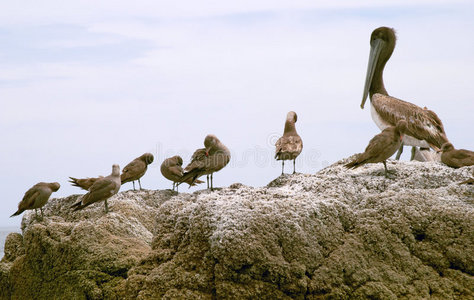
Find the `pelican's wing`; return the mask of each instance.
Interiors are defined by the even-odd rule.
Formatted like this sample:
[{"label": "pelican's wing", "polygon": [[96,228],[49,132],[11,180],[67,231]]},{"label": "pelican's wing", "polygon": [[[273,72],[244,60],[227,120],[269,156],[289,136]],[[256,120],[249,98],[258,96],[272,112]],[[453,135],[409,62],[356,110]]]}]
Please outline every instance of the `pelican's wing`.
[{"label": "pelican's wing", "polygon": [[444,143],[448,141],[441,121],[437,115],[432,111],[427,109],[423,109],[411,103],[387,95],[377,94],[372,95],[372,104],[378,114],[388,123],[395,126],[398,121],[402,119],[406,120],[408,124],[406,134],[420,140],[424,140],[437,150],[439,150]]}]

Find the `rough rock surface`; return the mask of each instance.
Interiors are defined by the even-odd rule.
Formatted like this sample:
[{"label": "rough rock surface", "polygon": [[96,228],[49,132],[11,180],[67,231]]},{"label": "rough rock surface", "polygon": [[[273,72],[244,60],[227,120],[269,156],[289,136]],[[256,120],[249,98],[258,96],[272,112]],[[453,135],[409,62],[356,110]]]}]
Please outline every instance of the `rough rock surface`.
[{"label": "rough rock surface", "polygon": [[96,204],[76,213],[67,208],[77,200],[77,195],[61,199],[51,199],[46,207],[44,220],[36,220],[33,212],[25,213],[22,225],[23,234],[11,234],[6,240],[5,255],[0,264],[0,299],[249,299],[425,299],[474,299],[474,186],[456,184],[473,174],[474,167],[452,169],[435,162],[390,162],[387,166],[397,172],[393,179],[384,178],[382,164],[370,164],[355,170],[346,170],[341,165],[348,160],[343,160],[313,175],[301,174],[280,176],[266,187],[254,188],[238,184],[220,190],[177,194],[168,190],[156,191],[129,191],[120,193],[109,200],[110,213],[104,214],[104,204]]}]

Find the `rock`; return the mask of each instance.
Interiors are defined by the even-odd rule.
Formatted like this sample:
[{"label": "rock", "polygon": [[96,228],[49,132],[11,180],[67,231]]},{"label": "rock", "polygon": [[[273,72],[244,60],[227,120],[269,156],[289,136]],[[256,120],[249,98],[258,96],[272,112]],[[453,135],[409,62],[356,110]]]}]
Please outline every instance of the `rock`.
[{"label": "rock", "polygon": [[342,165],[348,160],[343,160],[315,174],[282,175],[265,187],[255,188],[237,184],[211,192],[202,191],[191,194],[149,190],[121,192],[109,200],[110,213],[104,214],[103,205],[93,205],[79,212],[72,212],[68,207],[77,200],[77,195],[61,199],[51,199],[45,207],[45,221],[38,222],[31,211],[25,215],[22,224],[23,235],[9,236],[4,250],[9,253],[0,264],[0,286],[2,299],[65,299],[225,299],[229,298],[276,299],[366,299],[474,298],[474,186],[456,184],[471,175],[474,167],[452,169],[436,162],[388,162],[390,170],[397,171],[393,179],[384,178],[382,164],[369,164],[354,170],[346,170]]}]

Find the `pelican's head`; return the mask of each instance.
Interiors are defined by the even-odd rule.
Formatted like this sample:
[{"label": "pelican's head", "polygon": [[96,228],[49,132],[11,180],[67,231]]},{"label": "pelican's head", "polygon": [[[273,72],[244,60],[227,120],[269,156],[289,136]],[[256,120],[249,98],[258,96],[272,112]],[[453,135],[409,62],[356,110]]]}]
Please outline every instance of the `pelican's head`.
[{"label": "pelican's head", "polygon": [[361,107],[363,109],[367,98],[370,91],[375,92],[379,89],[386,90],[383,86],[383,81],[374,83],[376,84],[381,84],[381,86],[374,86],[373,84],[374,75],[376,70],[382,72],[383,68],[390,57],[395,47],[396,41],[396,37],[394,29],[386,27],[379,27],[372,32],[370,40],[371,49],[370,51],[367,71],[366,78],[362,100]]}]

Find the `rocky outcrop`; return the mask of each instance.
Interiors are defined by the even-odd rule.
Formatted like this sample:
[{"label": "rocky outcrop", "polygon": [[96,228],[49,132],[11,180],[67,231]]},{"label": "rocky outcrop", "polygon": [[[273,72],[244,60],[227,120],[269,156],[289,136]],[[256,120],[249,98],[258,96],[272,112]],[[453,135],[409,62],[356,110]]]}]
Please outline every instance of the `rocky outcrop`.
[{"label": "rocky outcrop", "polygon": [[77,195],[61,199],[51,199],[45,208],[45,220],[36,220],[32,211],[23,217],[22,234],[11,234],[5,242],[5,255],[0,264],[0,291],[2,299],[98,299],[322,299],[418,299],[431,297],[439,299],[474,299],[474,186],[456,184],[469,177],[474,168],[451,169],[438,163],[390,162],[387,166],[397,172],[393,179],[384,178],[382,164],[372,164],[348,171],[342,167],[344,160],[313,175],[301,174],[280,176],[266,187],[255,188],[237,184],[213,192],[205,191],[177,194],[168,190],[156,191],[129,191],[120,193],[109,200],[110,213],[105,214],[103,204],[96,204],[78,212],[72,212],[68,207],[78,199]]}]

